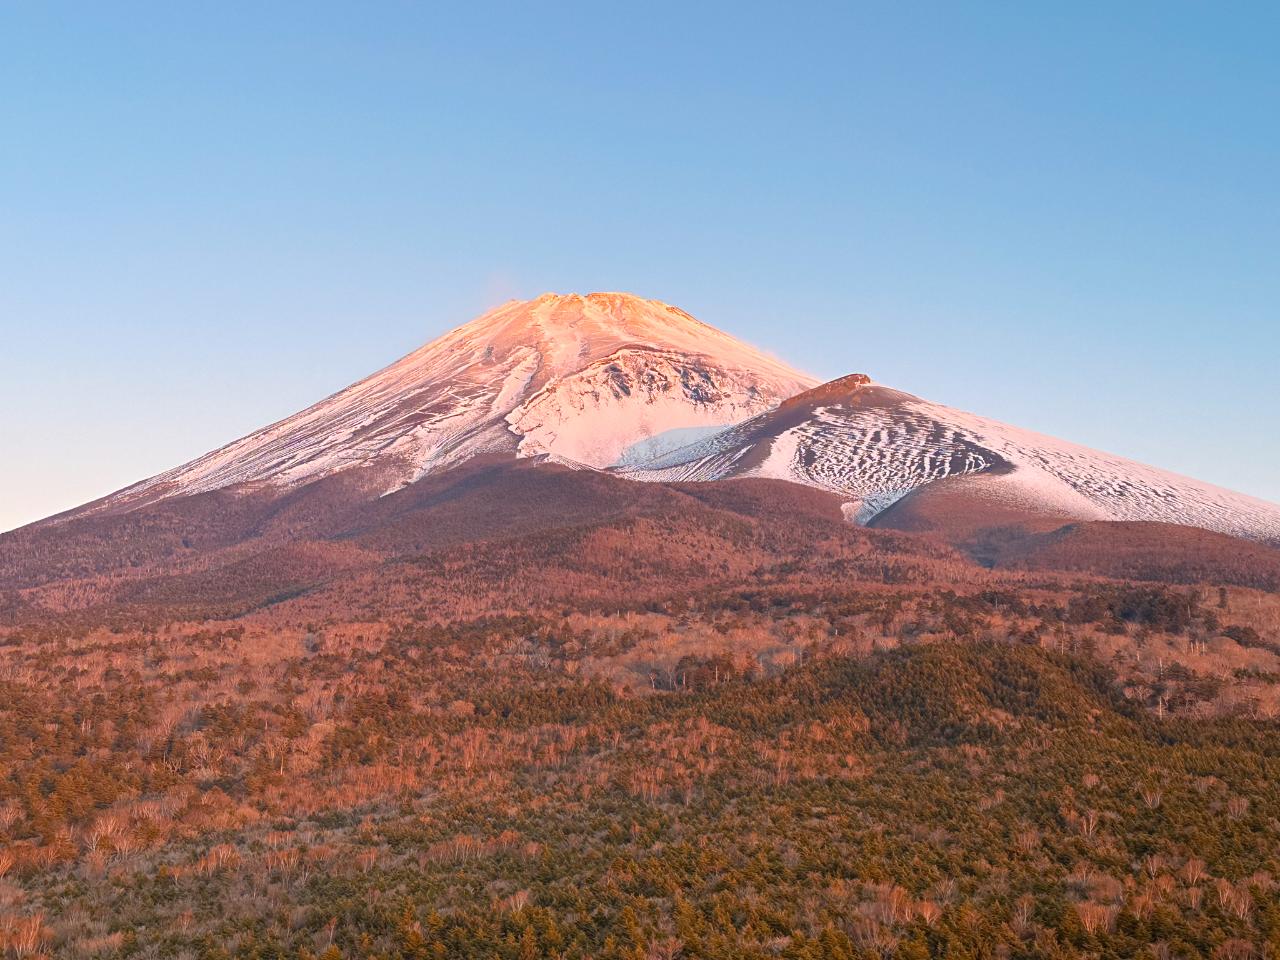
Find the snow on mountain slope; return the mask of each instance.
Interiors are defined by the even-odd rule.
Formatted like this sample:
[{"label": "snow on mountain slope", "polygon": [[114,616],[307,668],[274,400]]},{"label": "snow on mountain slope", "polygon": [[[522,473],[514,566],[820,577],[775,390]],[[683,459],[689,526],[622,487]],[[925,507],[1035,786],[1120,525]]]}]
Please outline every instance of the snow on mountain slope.
[{"label": "snow on mountain slope", "polygon": [[784,398],[815,385],[812,378],[665,303],[619,293],[598,293],[585,296],[548,294],[534,300],[510,302],[441,337],[381,371],[288,418],[92,505],[93,509],[127,508],[172,496],[246,485],[294,486],[353,467],[367,468],[382,493],[413,481],[430,472],[483,453],[541,456],[590,467],[609,467],[638,443],[664,449],[662,434],[680,436],[682,430],[725,426],[773,407]]},{"label": "snow on mountain slope", "polygon": [[989,500],[1050,516],[1084,520],[1142,520],[1191,525],[1253,539],[1280,541],[1280,506],[1115,456],[936,404],[873,383],[864,375],[852,375],[791,398],[775,409],[627,471],[634,479],[700,481],[739,476],[775,477],[826,489],[850,498],[849,515],[864,524],[912,491],[949,478],[970,477]]},{"label": "snow on mountain slope", "polygon": [[735,423],[775,405],[782,397],[772,390],[762,390],[758,376],[709,357],[692,365],[687,354],[662,350],[625,348],[543,389],[508,415],[506,420],[521,437],[519,448],[521,455],[548,454],[560,460],[597,467],[614,466],[636,443],[644,443],[655,455],[663,451],[663,437],[698,427],[720,427]]}]

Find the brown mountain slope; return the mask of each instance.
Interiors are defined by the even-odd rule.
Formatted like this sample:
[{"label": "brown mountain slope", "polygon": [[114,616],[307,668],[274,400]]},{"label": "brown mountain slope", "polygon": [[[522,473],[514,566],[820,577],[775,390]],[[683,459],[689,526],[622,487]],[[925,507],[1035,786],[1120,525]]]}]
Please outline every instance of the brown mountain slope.
[{"label": "brown mountain slope", "polygon": [[1077,521],[1019,505],[992,494],[991,484],[977,477],[960,476],[923,487],[906,496],[874,519],[872,527],[929,536],[956,547],[986,568],[1084,573],[1118,579],[1150,580],[1178,584],[1209,583],[1241,585],[1271,591],[1280,590],[1280,548],[1189,526],[1141,521]]},{"label": "brown mountain slope", "polygon": [[1280,550],[1201,529],[1168,524],[1131,522],[1093,522],[1068,525],[1055,530],[1006,540],[1002,545],[994,545],[993,566],[1006,569],[1076,571],[1089,572],[1119,579],[1151,580],[1179,584],[1217,583],[1247,586],[1272,592],[1280,591]]},{"label": "brown mountain slope", "polygon": [[370,595],[393,607],[405,590],[438,597],[500,598],[517,580],[543,598],[617,598],[619,581],[634,591],[628,602],[653,592],[681,591],[760,576],[774,567],[816,571],[835,562],[867,565],[862,574],[877,579],[910,575],[884,572],[906,561],[968,569],[969,562],[942,544],[893,532],[865,530],[843,520],[838,497],[798,485],[770,480],[727,481],[709,484],[639,484],[600,473],[526,461],[474,461],[372,501],[351,501],[343,487],[359,477],[327,478],[275,498],[214,493],[167,500],[128,514],[81,517],[0,537],[0,590],[8,591],[10,615],[116,609],[135,619],[161,607],[173,616],[226,616],[318,591],[338,610],[366,604]]}]

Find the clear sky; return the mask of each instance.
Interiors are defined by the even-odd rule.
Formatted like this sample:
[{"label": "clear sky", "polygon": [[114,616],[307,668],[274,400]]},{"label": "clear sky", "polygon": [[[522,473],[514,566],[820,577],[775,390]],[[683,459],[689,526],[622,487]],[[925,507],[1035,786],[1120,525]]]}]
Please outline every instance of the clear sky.
[{"label": "clear sky", "polygon": [[826,378],[856,371],[934,399],[1280,501],[1280,5],[1269,3],[637,4],[10,2],[0,11],[0,530],[69,507],[176,464],[307,405],[502,300],[554,291],[626,290],[666,300]]}]

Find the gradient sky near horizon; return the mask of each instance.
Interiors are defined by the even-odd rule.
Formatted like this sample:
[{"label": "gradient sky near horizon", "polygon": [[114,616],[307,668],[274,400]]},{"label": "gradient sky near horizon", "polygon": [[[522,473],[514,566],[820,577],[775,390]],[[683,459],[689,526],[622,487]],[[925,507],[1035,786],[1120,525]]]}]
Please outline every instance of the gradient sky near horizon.
[{"label": "gradient sky near horizon", "polygon": [[308,405],[503,300],[554,291],[626,290],[669,301],[824,378],[855,371],[936,400],[1280,501],[1280,5],[1259,3],[919,4],[337,4],[313,3],[4,3],[0,17],[0,531],[63,510],[186,460]]}]

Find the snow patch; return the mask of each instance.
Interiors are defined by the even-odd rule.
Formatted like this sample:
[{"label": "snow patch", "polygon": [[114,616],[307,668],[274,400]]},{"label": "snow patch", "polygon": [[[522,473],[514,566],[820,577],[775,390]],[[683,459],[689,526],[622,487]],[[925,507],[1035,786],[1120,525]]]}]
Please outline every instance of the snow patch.
[{"label": "snow patch", "polygon": [[613,466],[618,467],[627,467],[641,465],[693,443],[703,440],[718,433],[732,423],[721,423],[713,425],[671,428],[639,440],[624,449]]},{"label": "snow patch", "polygon": [[[615,352],[571,375],[555,378],[505,419],[521,438],[519,450],[522,456],[549,455],[600,469],[618,464],[627,452],[658,437],[679,437],[678,431],[694,429],[699,437],[773,407],[783,386],[765,380],[752,371],[726,367],[716,358],[631,346]],[[656,442],[659,452],[669,449],[664,441]]]}]

